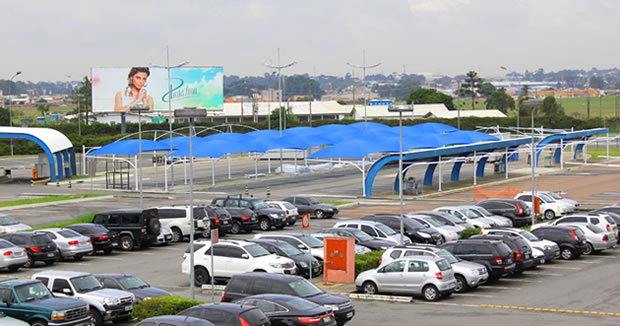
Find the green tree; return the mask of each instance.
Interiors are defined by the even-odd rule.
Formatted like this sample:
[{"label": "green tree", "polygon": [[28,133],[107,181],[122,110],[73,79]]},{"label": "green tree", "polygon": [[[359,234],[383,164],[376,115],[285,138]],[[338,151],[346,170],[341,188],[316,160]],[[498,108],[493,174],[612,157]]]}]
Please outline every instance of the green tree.
[{"label": "green tree", "polygon": [[471,97],[471,102],[472,110],[474,109],[475,99],[482,85],[483,79],[478,76],[477,72],[473,71],[469,71],[466,75],[466,77],[458,91],[459,95],[464,96]]},{"label": "green tree", "polygon": [[509,110],[515,106],[515,101],[510,95],[506,94],[506,91],[503,87],[494,91],[486,100],[486,109],[488,110],[495,109],[500,111],[506,114]]},{"label": "green tree", "polygon": [[598,76],[592,76],[590,79],[590,86],[591,88],[600,89],[604,89],[606,84],[604,79]]},{"label": "green tree", "polygon": [[560,115],[564,115],[564,110],[560,103],[559,104],[556,100],[554,96],[548,96],[543,100],[543,104],[541,110],[543,114],[547,117],[551,117]]},{"label": "green tree", "polygon": [[520,98],[527,98],[529,97],[529,93],[530,89],[528,85],[524,85],[521,89],[521,91],[519,97]]},{"label": "green tree", "polygon": [[9,124],[9,110],[5,108],[0,108],[0,126],[8,126]]},{"label": "green tree", "polygon": [[448,95],[439,92],[435,89],[423,88],[419,88],[410,92],[406,102],[409,104],[413,103],[416,104],[431,104],[442,103],[450,110],[455,110],[455,108],[452,97]]},{"label": "green tree", "polygon": [[[296,95],[311,95],[315,99],[320,99],[326,92],[322,90],[318,81],[312,79],[305,75],[295,75],[286,78],[285,83],[284,93],[284,97],[288,98],[292,97]],[[276,86],[277,88],[277,79],[276,81]]]},{"label": "green tree", "polygon": [[72,90],[72,98],[74,101],[80,108],[80,112],[86,112],[86,124],[90,123],[89,122],[89,114],[92,110],[91,100],[92,92],[92,87],[91,80],[86,76],[82,79],[82,84],[79,88]]},{"label": "green tree", "polygon": [[49,104],[38,104],[37,107],[37,111],[39,111],[41,115],[45,116],[49,113],[50,109],[50,108]]},{"label": "green tree", "polygon": [[479,92],[482,97],[488,97],[492,95],[496,90],[496,87],[492,84],[488,82],[485,82],[481,84],[479,91]]},{"label": "green tree", "polygon": [[286,120],[287,124],[293,122],[293,123],[297,123],[299,122],[299,118],[295,115],[291,113],[288,113],[284,106],[279,108],[280,109],[277,108],[272,111],[270,118],[272,121],[272,123],[277,123],[279,122],[280,114],[279,110],[281,110],[282,114],[283,121]]}]

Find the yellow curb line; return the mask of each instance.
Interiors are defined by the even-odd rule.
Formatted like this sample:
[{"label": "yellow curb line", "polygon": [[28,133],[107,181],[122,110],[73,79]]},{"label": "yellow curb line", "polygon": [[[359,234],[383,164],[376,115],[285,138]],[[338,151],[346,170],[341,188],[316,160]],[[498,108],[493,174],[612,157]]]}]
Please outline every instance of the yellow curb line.
[{"label": "yellow curb line", "polygon": [[553,312],[578,314],[589,315],[611,316],[620,317],[620,313],[593,312],[588,311],[570,310],[557,309],[543,308],[523,307],[517,306],[506,306],[494,305],[480,304],[480,308],[493,308],[500,309],[519,310],[526,311],[549,312]]}]

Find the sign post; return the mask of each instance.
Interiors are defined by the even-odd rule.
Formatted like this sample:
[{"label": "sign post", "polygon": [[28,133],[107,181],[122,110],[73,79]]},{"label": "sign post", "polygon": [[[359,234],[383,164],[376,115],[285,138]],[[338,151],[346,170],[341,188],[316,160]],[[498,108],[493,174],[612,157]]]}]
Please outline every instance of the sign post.
[{"label": "sign post", "polygon": [[[302,228],[306,229],[307,227],[308,231],[308,242],[311,243],[310,236],[311,238],[311,233],[309,228],[310,224],[310,218],[309,214],[305,214],[303,215],[302,216]],[[311,253],[312,247],[308,244],[309,250],[308,249],[309,257],[309,269],[308,273],[310,282],[312,279],[312,267],[313,269],[312,262],[312,258],[313,258]]]}]

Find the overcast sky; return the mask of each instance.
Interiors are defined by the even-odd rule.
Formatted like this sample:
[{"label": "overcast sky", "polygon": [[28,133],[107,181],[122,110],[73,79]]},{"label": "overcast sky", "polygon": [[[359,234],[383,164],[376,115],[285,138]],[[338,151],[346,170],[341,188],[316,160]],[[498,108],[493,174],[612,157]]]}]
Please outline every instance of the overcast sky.
[{"label": "overcast sky", "polygon": [[336,1],[314,0],[310,1],[208,0],[133,1],[121,0],[87,1],[68,0],[56,1],[31,0],[27,1],[4,1],[2,13],[0,79],[8,79],[18,70],[24,72],[18,79],[35,81],[78,79],[90,74],[90,67],[124,67],[166,63],[165,46],[169,46],[172,65],[187,61],[196,66],[223,66],[226,75],[261,75],[269,70],[262,65],[272,59],[277,64],[277,48],[281,48],[281,63],[298,62],[296,66],[285,70],[286,75],[300,73],[342,75],[352,70],[346,63],[362,65],[362,51],[366,51],[366,65],[382,63],[380,67],[367,70],[367,74],[396,72],[419,73],[456,75],[473,69],[487,77],[504,75],[500,65],[519,72],[543,68],[547,71],[566,69],[612,68],[617,67],[620,0],[376,0]]}]

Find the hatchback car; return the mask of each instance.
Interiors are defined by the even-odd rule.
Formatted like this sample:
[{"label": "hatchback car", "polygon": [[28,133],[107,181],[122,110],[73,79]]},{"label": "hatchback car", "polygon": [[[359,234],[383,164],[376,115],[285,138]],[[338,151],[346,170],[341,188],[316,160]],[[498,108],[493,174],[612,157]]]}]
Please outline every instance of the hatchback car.
[{"label": "hatchback car", "polygon": [[617,239],[618,235],[618,227],[614,219],[608,215],[604,213],[594,214],[595,213],[585,214],[574,214],[567,216],[561,218],[553,222],[552,225],[557,225],[577,223],[587,223],[598,227],[606,231],[614,232]]},{"label": "hatchback car", "polygon": [[531,224],[530,209],[525,202],[521,201],[522,200],[508,199],[493,198],[480,201],[476,205],[484,208],[491,213],[506,217],[512,220],[513,226],[518,227]]},{"label": "hatchback car", "polygon": [[110,254],[114,249],[118,247],[118,241],[117,234],[109,230],[103,226],[99,224],[87,223],[81,224],[74,224],[66,226],[65,228],[73,230],[85,236],[90,237],[94,252],[95,251],[102,251],[106,254]]},{"label": "hatchback car", "polygon": [[213,230],[218,229],[218,235],[221,237],[225,236],[226,234],[230,232],[233,226],[233,219],[231,215],[225,208],[214,206],[205,206],[206,212],[211,222],[210,229]]},{"label": "hatchback car", "polygon": [[415,295],[422,295],[426,301],[436,301],[442,296],[447,296],[453,293],[456,287],[456,281],[454,276],[454,272],[450,264],[445,259],[441,258],[426,256],[408,256],[410,257],[401,258],[375,269],[365,271],[359,274],[355,281],[356,290],[371,294],[382,293],[389,293]]},{"label": "hatchback car", "polygon": [[513,260],[514,254],[510,248],[506,244],[501,241],[495,240],[478,240],[465,239],[446,243],[440,246],[456,256],[464,260],[475,262],[485,266],[489,275],[490,279],[495,280],[503,276],[509,275],[513,273],[516,266]]},{"label": "hatchback car", "polygon": [[310,324],[314,324],[328,326],[337,326],[334,314],[330,309],[305,299],[296,296],[280,294],[264,294],[262,295],[256,295],[240,299],[233,302],[243,305],[253,306],[261,310],[270,320],[273,326],[302,326]]},{"label": "hatchback car", "polygon": [[294,225],[296,222],[300,217],[299,212],[297,207],[290,203],[285,201],[266,201],[269,206],[269,207],[279,209],[285,212],[286,216],[287,216],[287,220],[286,224],[290,226],[290,225]]},{"label": "hatchback car", "polygon": [[304,252],[309,253],[320,262],[322,263],[324,259],[324,248],[323,241],[313,236],[307,234],[297,233],[270,233],[268,234],[259,234],[255,235],[254,239],[267,239],[280,240],[288,243]]},{"label": "hatchback car", "polygon": [[411,214],[425,215],[434,217],[437,219],[442,219],[447,223],[452,225],[458,228],[459,232],[465,229],[469,228],[473,228],[473,225],[466,221],[448,213],[441,211],[417,211],[408,213],[408,215]]},{"label": "hatchback car", "polygon": [[169,292],[156,288],[150,286],[147,282],[136,276],[125,274],[120,274],[109,273],[105,274],[94,274],[95,277],[102,283],[104,288],[116,289],[126,291],[134,294],[136,299],[138,302],[155,297],[168,296],[172,296]]},{"label": "hatchback car", "polygon": [[406,216],[419,222],[425,226],[433,229],[437,231],[442,235],[443,241],[451,241],[458,240],[459,236],[458,234],[459,230],[457,227],[449,225],[449,224],[442,220],[428,215],[416,215],[415,213],[411,214],[411,213]]},{"label": "hatchback car", "polygon": [[334,225],[334,228],[356,228],[366,233],[372,237],[387,240],[392,240],[396,244],[408,244],[412,241],[406,236],[401,237],[399,233],[395,232],[394,230],[382,223],[373,221],[352,220],[348,221],[339,222]]},{"label": "hatchback car", "polygon": [[28,263],[28,257],[26,249],[17,246],[10,242],[6,240],[0,240],[0,268],[6,268],[10,271],[15,272],[21,267]]},{"label": "hatchback car", "polygon": [[495,221],[497,226],[504,227],[513,227],[512,221],[510,218],[492,213],[480,206],[472,205],[460,206],[466,208],[467,208],[473,211],[481,216],[481,217]]},{"label": "hatchback car", "polygon": [[0,214],[0,233],[9,233],[16,232],[27,231],[32,229],[32,227],[28,225],[20,223],[8,215]]},{"label": "hatchback car", "polygon": [[586,223],[572,223],[570,224],[566,224],[566,226],[574,226],[580,228],[584,232],[587,243],[586,249],[583,252],[583,254],[588,255],[595,253],[599,253],[600,251],[613,248],[617,246],[617,242],[614,232],[606,231],[596,226]]},{"label": "hatchback car", "polygon": [[489,229],[483,229],[480,234],[510,234],[521,237],[523,240],[527,241],[530,246],[534,249],[540,250],[543,254],[544,259],[539,259],[539,263],[547,263],[551,261],[560,257],[560,248],[555,242],[539,238],[530,232],[519,228],[493,228]]},{"label": "hatchback car", "polygon": [[471,288],[475,288],[479,285],[486,282],[489,276],[485,266],[477,263],[463,260],[453,255],[445,249],[439,248],[432,246],[409,245],[407,246],[399,246],[388,249],[381,257],[381,266],[400,258],[411,256],[429,256],[443,258],[451,264],[455,274],[456,285],[455,292],[459,293],[464,292]]},{"label": "hatchback car", "polygon": [[227,285],[221,301],[230,302],[253,295],[260,294],[285,294],[300,297],[333,310],[338,325],[343,325],[354,317],[355,311],[353,304],[348,297],[327,293],[317,287],[311,282],[299,276],[277,274],[261,273],[246,273],[233,276]]},{"label": "hatchback car", "polygon": [[59,253],[60,259],[64,259],[71,258],[77,261],[82,259],[83,256],[92,254],[93,248],[90,237],[85,236],[71,229],[55,228],[50,228],[48,229],[41,229],[34,232],[37,234],[41,234],[46,235],[53,240],[57,247]]},{"label": "hatchback car", "polygon": [[[570,208],[568,204],[561,202],[557,202],[550,197],[542,193],[537,193],[536,196],[539,201],[539,213],[542,214],[543,218],[547,220],[551,220],[557,217],[564,215],[569,212]],[[531,211],[532,207],[532,192],[525,192],[523,193],[517,194],[514,198],[522,201],[526,203]]]},{"label": "hatchback car", "polygon": [[0,236],[0,238],[8,241],[27,250],[28,259],[24,267],[29,268],[33,266],[38,261],[42,261],[48,265],[52,265],[59,260],[59,255],[56,244],[47,235],[41,234],[37,234],[33,232],[20,232],[18,233],[11,233]]},{"label": "hatchback car", "polygon": [[282,200],[293,204],[298,210],[299,214],[309,214],[314,216],[319,219],[325,218],[329,218],[333,217],[338,214],[339,210],[335,205],[325,203],[321,203],[320,201],[313,197],[309,196],[291,196]]},{"label": "hatchback car", "polygon": [[560,257],[565,260],[573,259],[579,257],[587,248],[587,242],[584,233],[579,228],[572,226],[562,226],[548,225],[539,227],[531,231],[537,237],[556,242],[560,248]]},{"label": "hatchback car", "polygon": [[519,273],[525,270],[535,267],[537,262],[534,260],[532,249],[526,241],[515,235],[509,234],[486,234],[482,235],[476,235],[469,238],[469,239],[480,240],[499,240],[501,241],[510,247],[514,254],[515,267],[514,272]]},{"label": "hatchback car", "polygon": [[203,304],[194,306],[178,313],[179,316],[188,316],[202,319],[210,321],[216,326],[270,326],[271,324],[268,317],[260,310],[252,306],[229,303],[221,303],[219,304]]}]

